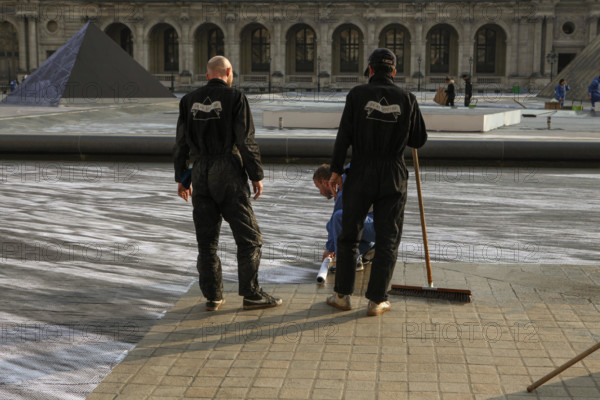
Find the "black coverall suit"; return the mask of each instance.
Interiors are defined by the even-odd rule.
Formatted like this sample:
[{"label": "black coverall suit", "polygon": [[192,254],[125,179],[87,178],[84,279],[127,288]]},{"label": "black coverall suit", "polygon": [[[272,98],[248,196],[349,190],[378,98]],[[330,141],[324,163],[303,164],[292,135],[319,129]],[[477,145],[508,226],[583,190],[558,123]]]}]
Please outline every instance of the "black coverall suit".
[{"label": "black coverall suit", "polygon": [[470,78],[465,79],[465,91],[464,106],[467,107],[470,105],[472,97],[473,86]]},{"label": "black coverall suit", "polygon": [[339,294],[349,295],[354,291],[357,248],[362,233],[364,220],[372,204],[376,237],[375,257],[372,264],[366,297],[377,303],[387,300],[387,291],[394,269],[401,237],[407,192],[408,172],[404,162],[403,153],[407,145],[416,148],[423,146],[427,139],[425,124],[414,95],[395,86],[391,78],[384,75],[371,76],[368,84],[356,86],[348,93],[335,144],[330,170],[341,176],[348,147],[352,146],[352,160],[344,186],[342,229],[338,242],[337,267],[334,290]]},{"label": "black coverall suit", "polygon": [[221,262],[217,254],[220,229],[223,218],[229,223],[237,246],[239,292],[240,296],[252,296],[259,289],[257,277],[261,255],[262,237],[249,200],[248,178],[253,181],[260,181],[264,176],[258,147],[254,139],[254,125],[247,99],[239,90],[229,87],[221,79],[212,79],[204,86],[184,96],[181,101],[174,151],[175,180],[181,183],[181,176],[187,168],[188,156],[195,158],[192,173],[192,191],[193,214],[199,253],[197,263],[201,291],[208,300],[221,300],[223,295],[222,271]]}]

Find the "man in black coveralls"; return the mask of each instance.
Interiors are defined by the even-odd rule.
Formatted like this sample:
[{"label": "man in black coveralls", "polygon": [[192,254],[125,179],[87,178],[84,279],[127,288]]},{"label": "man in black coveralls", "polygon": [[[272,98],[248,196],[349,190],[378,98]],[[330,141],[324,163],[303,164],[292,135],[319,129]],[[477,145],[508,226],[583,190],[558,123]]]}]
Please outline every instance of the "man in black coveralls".
[{"label": "man in black coveralls", "polygon": [[[396,71],[396,57],[389,49],[375,49],[369,58],[369,65],[364,74],[370,77],[368,84],[356,86],[348,93],[335,144],[331,165],[332,176],[330,182],[333,193],[337,193],[338,187],[344,186],[342,231],[338,241],[337,269],[335,279],[334,294],[327,299],[328,304],[339,309],[348,310],[352,308],[350,296],[354,291],[357,248],[362,233],[364,220],[373,204],[375,234],[377,239],[376,253],[372,263],[366,296],[369,300],[367,315],[378,315],[390,309],[387,293],[395,265],[402,232],[404,209],[407,197],[407,186],[408,172],[404,162],[403,153],[407,145],[416,148],[423,146],[427,139],[426,128],[415,96],[397,87],[392,81]],[[351,166],[344,184],[342,178],[346,154],[350,145],[352,149]]]},{"label": "man in black coveralls", "polygon": [[[258,147],[254,139],[254,125],[247,99],[243,93],[231,87],[233,80],[233,71],[230,61],[220,55],[210,59],[207,66],[207,85],[182,97],[174,150],[175,179],[178,184],[178,195],[187,201],[192,196],[194,222],[199,253],[197,260],[200,288],[207,300],[206,309],[214,312],[224,303],[221,262],[217,254],[220,229],[223,218],[229,223],[237,246],[239,293],[243,298],[243,309],[251,309],[273,307],[282,304],[282,300],[264,292],[258,284],[258,270],[261,257],[262,237],[249,200],[248,177],[251,181],[256,201],[262,193],[263,171]],[[187,160],[190,155],[195,158],[191,176],[192,187],[182,184],[183,175],[187,169]]]}]

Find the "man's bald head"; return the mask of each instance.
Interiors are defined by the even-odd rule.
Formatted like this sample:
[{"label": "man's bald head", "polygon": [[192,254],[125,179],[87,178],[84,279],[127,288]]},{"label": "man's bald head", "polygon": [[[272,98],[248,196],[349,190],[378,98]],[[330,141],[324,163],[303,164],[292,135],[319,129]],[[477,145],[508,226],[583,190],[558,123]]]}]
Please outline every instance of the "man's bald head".
[{"label": "man's bald head", "polygon": [[231,86],[233,75],[232,67],[230,61],[226,57],[222,56],[215,56],[210,59],[207,64],[207,79],[220,79],[225,81]]}]

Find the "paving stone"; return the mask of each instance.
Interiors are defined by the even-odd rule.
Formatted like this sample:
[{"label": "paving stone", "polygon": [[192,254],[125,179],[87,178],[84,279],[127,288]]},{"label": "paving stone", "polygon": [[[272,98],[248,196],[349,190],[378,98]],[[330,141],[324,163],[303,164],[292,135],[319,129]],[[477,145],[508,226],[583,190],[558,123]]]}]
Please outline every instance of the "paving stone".
[{"label": "paving stone", "polygon": [[[165,325],[150,334],[164,336],[144,341],[145,345],[152,346],[153,353],[136,352],[121,362],[93,394],[100,399],[137,394],[143,397],[285,399],[440,399],[483,400],[547,398],[574,399],[598,398],[600,379],[593,375],[600,365],[600,357],[591,357],[529,394],[525,390],[533,381],[593,344],[590,337],[599,308],[555,298],[555,310],[543,303],[532,288],[521,286],[510,295],[511,286],[501,282],[490,284],[484,279],[480,287],[489,293],[489,302],[476,301],[466,307],[420,299],[394,299],[394,310],[402,309],[404,314],[387,318],[388,313],[376,319],[363,317],[363,310],[343,313],[324,307],[310,307],[310,302],[322,303],[320,296],[314,296],[314,286],[293,285],[295,292],[284,292],[289,303],[299,308],[278,309],[272,314],[267,310],[246,313],[238,309],[227,315],[209,314],[205,320],[188,318],[189,313],[181,312],[167,324],[178,324],[178,319],[185,321],[173,329]],[[270,334],[256,341],[240,341],[235,329],[209,346],[201,341],[204,333],[196,327],[208,323],[237,325],[250,325],[259,321],[271,332],[293,323],[303,333],[295,340]],[[323,316],[335,321],[338,328],[334,341],[322,341],[310,326],[320,326]],[[199,312],[203,312],[201,298],[186,302],[182,311],[198,302]],[[363,307],[367,304],[361,297],[356,303]],[[457,334],[456,326],[462,327],[461,336]],[[541,321],[536,327],[527,321]],[[556,324],[541,323],[550,319]]]}]

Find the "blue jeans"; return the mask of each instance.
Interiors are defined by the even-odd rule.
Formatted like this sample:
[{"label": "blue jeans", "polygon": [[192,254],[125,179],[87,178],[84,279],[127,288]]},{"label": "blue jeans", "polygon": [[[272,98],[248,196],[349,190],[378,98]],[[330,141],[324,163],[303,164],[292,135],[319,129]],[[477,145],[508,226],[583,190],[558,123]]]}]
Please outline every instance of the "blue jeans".
[{"label": "blue jeans", "polygon": [[[363,231],[361,239],[359,243],[358,250],[360,255],[363,255],[375,246],[375,231],[373,221],[373,216],[370,212],[365,219]],[[332,231],[334,243],[334,250],[337,256],[337,250],[338,238],[342,228],[342,216],[343,210],[338,210],[333,214],[332,218],[327,225],[327,229]]]}]

